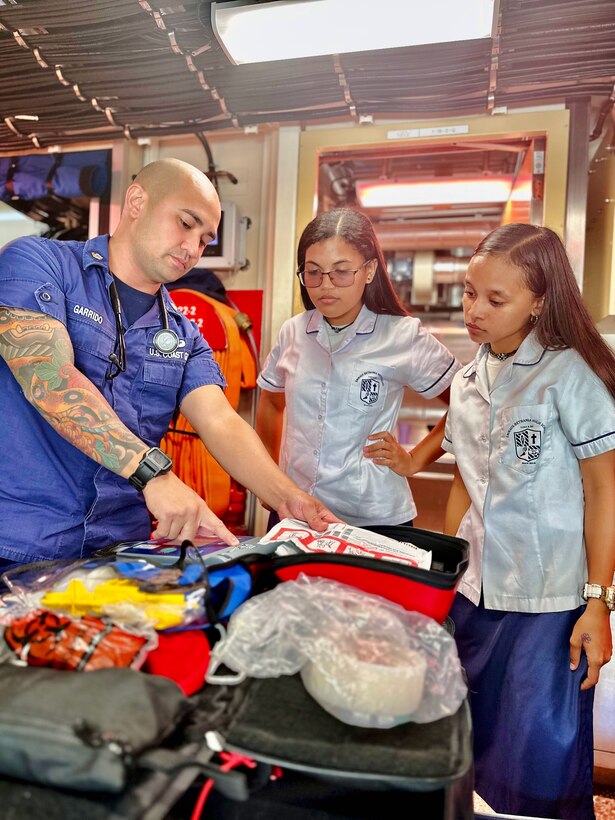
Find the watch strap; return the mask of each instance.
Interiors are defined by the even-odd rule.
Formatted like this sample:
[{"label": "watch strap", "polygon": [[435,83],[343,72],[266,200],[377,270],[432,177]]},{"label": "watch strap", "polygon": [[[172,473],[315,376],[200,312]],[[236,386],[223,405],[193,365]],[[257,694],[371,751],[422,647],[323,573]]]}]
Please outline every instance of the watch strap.
[{"label": "watch strap", "polygon": [[599,584],[589,583],[585,583],[583,590],[582,596],[586,601],[590,599],[604,599],[606,592],[606,588]]},{"label": "watch strap", "polygon": [[144,453],[138,466],[135,471],[128,479],[129,483],[138,490],[142,491],[151,479],[159,475],[168,473],[172,466],[172,459],[158,447],[152,447]]},{"label": "watch strap", "polygon": [[607,606],[610,611],[615,611],[615,584],[605,588],[605,595],[604,599]]}]

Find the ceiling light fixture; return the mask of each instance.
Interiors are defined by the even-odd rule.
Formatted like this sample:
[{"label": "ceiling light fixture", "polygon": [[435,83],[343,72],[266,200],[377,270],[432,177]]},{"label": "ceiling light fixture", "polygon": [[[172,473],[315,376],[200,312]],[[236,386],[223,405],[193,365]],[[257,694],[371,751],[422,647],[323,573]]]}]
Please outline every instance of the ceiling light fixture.
[{"label": "ceiling light fixture", "polygon": [[495,179],[487,178],[424,182],[357,182],[356,187],[358,199],[362,207],[369,208],[400,207],[481,203],[504,203],[510,198],[512,178],[504,177]]},{"label": "ceiling light fixture", "polygon": [[355,0],[350,4],[348,0],[280,0],[276,2],[254,2],[250,0],[234,0],[230,2],[211,2],[211,22],[216,38],[233,64],[263,62],[313,56],[394,48],[426,44],[487,38],[491,36],[494,6],[494,0],[432,0],[417,9],[416,4],[401,0]]}]

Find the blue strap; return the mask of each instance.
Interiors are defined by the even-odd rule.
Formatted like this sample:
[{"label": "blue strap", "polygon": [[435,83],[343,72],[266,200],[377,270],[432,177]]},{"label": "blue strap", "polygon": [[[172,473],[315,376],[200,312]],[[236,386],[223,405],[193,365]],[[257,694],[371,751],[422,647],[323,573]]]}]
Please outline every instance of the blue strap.
[{"label": "blue strap", "polygon": [[252,577],[249,571],[238,563],[232,566],[224,568],[212,568],[209,572],[210,586],[214,588],[224,581],[229,581],[229,593],[224,605],[218,614],[220,618],[228,617],[232,612],[250,596],[252,585]]}]

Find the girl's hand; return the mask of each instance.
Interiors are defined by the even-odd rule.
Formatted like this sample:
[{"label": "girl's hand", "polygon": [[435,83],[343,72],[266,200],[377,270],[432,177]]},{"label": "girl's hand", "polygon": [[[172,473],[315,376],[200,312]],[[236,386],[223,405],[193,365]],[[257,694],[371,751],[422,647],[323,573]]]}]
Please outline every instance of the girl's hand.
[{"label": "girl's hand", "polygon": [[574,671],[578,666],[581,656],[581,650],[585,651],[588,663],[588,673],[581,685],[581,690],[591,689],[598,681],[601,667],[610,660],[612,652],[612,639],[609,616],[610,612],[602,600],[593,599],[588,602],[586,609],[575,625],[570,641],[570,669]]},{"label": "girl's hand", "polygon": [[374,441],[374,444],[368,445],[363,448],[363,453],[366,458],[372,459],[375,464],[385,466],[391,469],[399,475],[408,477],[414,474],[417,470],[413,463],[412,455],[403,448],[389,432],[383,431],[369,436],[367,440]]}]

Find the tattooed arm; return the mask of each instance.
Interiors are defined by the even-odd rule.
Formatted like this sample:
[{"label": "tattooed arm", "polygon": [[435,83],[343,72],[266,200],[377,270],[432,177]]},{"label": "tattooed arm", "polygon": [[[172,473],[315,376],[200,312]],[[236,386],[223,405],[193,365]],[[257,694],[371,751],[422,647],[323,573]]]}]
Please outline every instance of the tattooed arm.
[{"label": "tattooed arm", "polygon": [[[62,323],[42,313],[10,307],[0,307],[0,356],[4,359],[23,391],[25,398],[59,434],[86,455],[118,475],[127,478],[134,472],[148,446],[126,427],[95,385],[75,367],[72,344],[67,330]],[[200,527],[217,535],[229,543],[236,543],[236,540],[200,497],[184,484],[172,473],[156,477],[147,483],[143,493],[148,509],[159,523],[155,534],[164,537],[193,539]]]},{"label": "tattooed arm", "polygon": [[62,323],[41,313],[12,308],[0,308],[0,352],[22,389],[26,399],[60,435],[87,455],[112,471],[127,478],[133,473],[147,447],[143,442],[126,428],[97,388],[74,365],[73,348],[67,331]]}]

